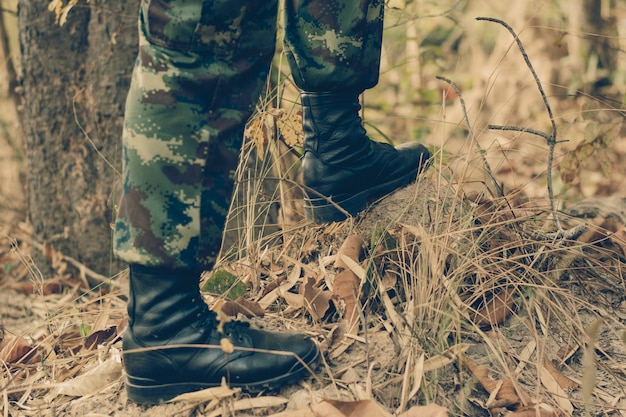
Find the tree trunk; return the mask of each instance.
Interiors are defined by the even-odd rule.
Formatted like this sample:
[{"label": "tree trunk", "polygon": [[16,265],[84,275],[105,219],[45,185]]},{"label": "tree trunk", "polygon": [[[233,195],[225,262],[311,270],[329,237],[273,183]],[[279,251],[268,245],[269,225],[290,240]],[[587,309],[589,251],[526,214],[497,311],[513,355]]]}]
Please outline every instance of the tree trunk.
[{"label": "tree trunk", "polygon": [[29,215],[36,237],[98,272],[105,274],[117,271],[121,266],[111,255],[111,228],[117,203],[121,161],[121,134],[125,97],[137,48],[136,18],[139,0],[93,0],[88,3],[81,2],[70,11],[66,22],[62,27],[55,22],[55,15],[48,10],[48,1],[34,0],[20,0],[18,14],[22,69],[23,103],[22,122],[26,136],[28,163]]}]

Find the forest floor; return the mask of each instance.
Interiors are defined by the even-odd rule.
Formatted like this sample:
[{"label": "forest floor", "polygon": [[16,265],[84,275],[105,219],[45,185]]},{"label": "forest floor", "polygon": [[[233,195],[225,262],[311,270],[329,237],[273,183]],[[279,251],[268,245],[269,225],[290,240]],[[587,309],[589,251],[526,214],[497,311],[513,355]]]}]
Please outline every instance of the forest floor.
[{"label": "forest floor", "polygon": [[[551,132],[551,122],[532,78],[521,74],[523,63],[513,51],[511,39],[500,38],[487,56],[459,48],[460,58],[481,63],[487,73],[469,82],[461,70],[448,76],[462,87],[453,94],[448,83],[436,78],[439,69],[422,61],[418,97],[401,101],[401,86],[384,84],[366,95],[366,121],[382,130],[371,132],[399,140],[420,139],[436,152],[433,165],[418,181],[378,202],[356,218],[327,226],[303,223],[297,198],[281,205],[287,220],[261,239],[245,239],[245,231],[218,267],[233,272],[248,288],[245,298],[259,307],[263,317],[244,318],[264,328],[307,332],[320,344],[325,359],[308,379],[278,391],[250,395],[224,386],[153,407],[137,406],[126,399],[120,349],[126,322],[127,273],[105,277],[35,238],[20,206],[2,212],[0,227],[0,364],[0,416],[145,416],[421,416],[465,415],[474,416],[626,416],[626,252],[626,132],[620,85],[574,93],[548,76],[560,63],[546,49],[555,45],[540,26],[525,32],[528,52],[542,80],[549,79],[548,99],[559,131],[553,162],[549,162],[550,147],[543,138],[516,131],[486,129],[488,123]],[[360,289],[358,298],[341,292],[333,283],[342,272]],[[223,309],[225,296],[205,293],[208,305]],[[358,315],[349,315],[348,305],[358,306]],[[47,264],[33,264],[34,253]],[[440,103],[445,90],[447,103]]]},{"label": "forest floor", "polygon": [[[435,165],[416,183],[384,199],[356,219],[330,225],[296,224],[261,252],[221,266],[237,274],[250,288],[245,297],[261,306],[265,317],[248,319],[260,327],[304,331],[318,340],[326,357],[311,378],[277,392],[266,392],[253,396],[226,387],[154,407],[137,406],[126,399],[120,353],[125,320],[126,275],[110,278],[93,288],[98,275],[54,250],[33,242],[27,223],[3,227],[0,259],[3,269],[0,285],[3,336],[0,353],[5,369],[2,379],[4,416],[212,416],[309,415],[324,416],[447,415],[441,408],[419,409],[413,407],[437,404],[447,408],[450,415],[581,415],[586,408],[594,415],[626,415],[626,349],[623,341],[626,324],[623,241],[624,224],[585,209],[560,216],[567,231],[584,221],[585,233],[557,238],[546,203],[524,199],[514,192],[499,198],[468,196],[441,175],[447,167]],[[359,333],[346,333],[345,297],[332,288],[343,243],[358,235],[362,253],[349,268],[364,296],[355,301],[361,308]],[[30,259],[30,252],[45,249],[54,276],[44,278]],[[615,161],[625,158],[626,136],[615,141]],[[609,208],[623,200],[598,196]],[[623,184],[623,173],[614,170],[610,180]],[[207,303],[219,306],[220,298],[207,294]],[[597,188],[614,186],[598,183]]]}]

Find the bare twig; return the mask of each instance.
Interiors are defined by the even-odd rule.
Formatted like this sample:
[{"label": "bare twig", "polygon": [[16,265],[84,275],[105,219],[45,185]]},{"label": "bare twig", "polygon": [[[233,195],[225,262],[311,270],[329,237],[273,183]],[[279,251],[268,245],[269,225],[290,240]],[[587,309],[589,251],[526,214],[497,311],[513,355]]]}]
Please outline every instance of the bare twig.
[{"label": "bare twig", "polygon": [[536,130],[529,128],[525,128],[514,126],[509,126],[495,125],[489,124],[487,127],[492,130],[515,131],[526,133],[534,134],[534,135],[542,137],[548,141],[549,141],[553,138],[551,136],[544,132]]},{"label": "bare twig", "polygon": [[489,125],[489,129],[502,130],[512,130],[531,133],[543,137],[547,142],[549,146],[549,150],[547,164],[547,184],[551,209],[555,225],[558,231],[562,233],[564,232],[557,215],[552,182],[552,169],[557,133],[556,123],[541,82],[526,52],[520,39],[510,25],[500,19],[484,17],[479,17],[475,20],[498,23],[506,28],[512,34],[527,65],[534,78],[542,98],[550,119],[552,127],[552,132],[550,135],[534,130],[525,128],[521,128],[513,126],[503,126]]},{"label": "bare twig", "polygon": [[561,228],[561,229],[555,232],[546,233],[536,232],[538,233],[533,233],[533,237],[539,240],[556,240],[560,239],[571,240],[578,238],[587,228],[587,223],[583,223],[566,230]]},{"label": "bare twig", "polygon": [[459,98],[463,113],[466,124],[470,134],[471,139],[478,151],[481,156],[483,163],[488,174],[493,183],[497,193],[499,197],[504,197],[503,185],[499,185],[488,162],[485,155],[485,151],[482,149],[475,136],[468,117],[467,111],[463,97],[461,92],[457,85],[451,80],[445,77],[441,76],[436,76],[436,78],[443,81],[447,83],[452,87]]}]

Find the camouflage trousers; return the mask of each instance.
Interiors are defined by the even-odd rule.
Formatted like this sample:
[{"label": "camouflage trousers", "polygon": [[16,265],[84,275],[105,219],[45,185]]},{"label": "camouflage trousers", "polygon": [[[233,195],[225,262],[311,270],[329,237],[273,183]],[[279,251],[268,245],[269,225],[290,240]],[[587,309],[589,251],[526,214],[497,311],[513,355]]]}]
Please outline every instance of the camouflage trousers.
[{"label": "camouflage trousers", "polygon": [[[226,218],[234,187],[234,172],[238,163],[245,124],[252,114],[265,84],[275,50],[278,6],[277,2],[244,0],[142,0],[139,16],[139,50],[126,103],[123,136],[123,193],[115,226],[114,249],[117,256],[128,263],[171,268],[211,269],[219,252]],[[378,82],[383,20],[383,0],[285,0],[285,50],[294,81],[302,90],[312,92],[337,91],[364,91]]]}]

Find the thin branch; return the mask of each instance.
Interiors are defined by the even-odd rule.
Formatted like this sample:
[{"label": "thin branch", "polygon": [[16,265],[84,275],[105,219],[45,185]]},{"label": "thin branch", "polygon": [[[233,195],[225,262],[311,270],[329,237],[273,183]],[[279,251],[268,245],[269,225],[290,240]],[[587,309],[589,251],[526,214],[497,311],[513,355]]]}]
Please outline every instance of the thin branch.
[{"label": "thin branch", "polygon": [[514,126],[489,125],[488,125],[487,128],[491,130],[514,131],[525,133],[530,133],[542,137],[548,141],[552,140],[551,136],[544,132],[535,130],[530,128],[525,128]]},{"label": "thin branch", "polygon": [[482,149],[475,136],[469,120],[465,103],[460,90],[456,84],[451,80],[445,77],[441,76],[436,76],[436,78],[443,81],[447,83],[452,87],[459,98],[463,113],[466,124],[468,129],[470,133],[470,136],[482,159],[486,170],[496,189],[497,194],[500,198],[504,196],[503,186],[498,183],[488,162],[485,155],[485,151]]},{"label": "thin branch", "polygon": [[558,240],[562,239],[569,240],[573,240],[577,238],[585,231],[587,227],[587,223],[581,223],[581,224],[566,230],[562,228],[558,231],[545,233],[538,232],[531,235],[538,240]]},{"label": "thin branch", "polygon": [[514,130],[536,134],[546,139],[549,146],[549,150],[547,164],[547,185],[551,209],[555,225],[558,231],[562,233],[564,232],[557,215],[552,180],[552,169],[557,133],[557,129],[554,117],[541,82],[527,54],[519,37],[511,27],[505,22],[499,19],[484,17],[479,17],[475,20],[498,23],[506,28],[512,34],[525,61],[529,69],[535,80],[551,122],[552,128],[552,134],[550,135],[529,129],[520,128],[512,126],[489,126],[490,129],[494,128],[498,130]]},{"label": "thin branch", "polygon": [[513,29],[505,22],[499,19],[484,17],[477,17],[476,20],[481,21],[488,21],[498,23],[505,27],[513,36],[524,59],[530,71],[534,78],[542,98],[550,119],[552,127],[552,132],[551,139],[555,140],[557,133],[557,129],[554,117],[541,82],[526,52],[520,39]]}]

